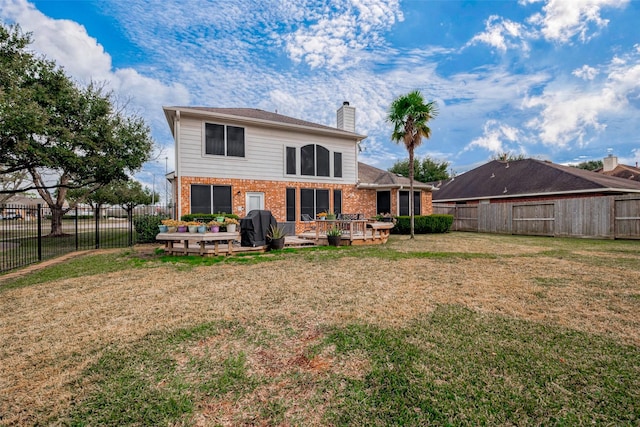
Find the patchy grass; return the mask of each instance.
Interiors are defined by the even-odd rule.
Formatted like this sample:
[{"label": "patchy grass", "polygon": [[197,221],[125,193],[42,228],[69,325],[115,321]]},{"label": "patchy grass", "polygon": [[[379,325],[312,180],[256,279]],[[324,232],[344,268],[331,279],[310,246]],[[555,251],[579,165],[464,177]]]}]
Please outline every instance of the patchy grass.
[{"label": "patchy grass", "polygon": [[362,425],[579,425],[583,424],[636,425],[640,422],[640,268],[637,242],[597,241],[451,233],[410,239],[395,235],[385,246],[300,249],[230,258],[168,257],[153,253],[117,252],[78,258],[8,281],[0,289],[0,335],[8,338],[0,348],[0,424],[13,425]]},{"label": "patchy grass", "polygon": [[115,251],[103,252],[96,255],[83,255],[71,258],[59,263],[54,263],[50,266],[13,279],[5,279],[3,284],[1,281],[4,277],[0,276],[0,293],[7,290],[25,286],[28,286],[50,282],[62,279],[75,278],[124,270],[142,266],[144,263],[141,259],[131,256],[131,252],[127,250],[119,250]]},{"label": "patchy grass", "polygon": [[[634,424],[640,421],[640,354],[636,348],[604,338],[561,328],[492,315],[481,315],[459,306],[440,306],[432,314],[415,319],[403,328],[384,328],[360,323],[329,327],[312,335],[307,331],[261,331],[254,324],[245,328],[236,323],[218,322],[146,337],[133,344],[109,349],[80,377],[75,390],[92,390],[74,402],[68,413],[47,421],[52,423],[94,425],[142,425],[191,424],[198,419],[208,420],[210,425],[276,425],[295,418],[297,425],[463,425]],[[320,401],[324,410],[316,413]],[[266,333],[267,339],[255,339]]]},{"label": "patchy grass", "polygon": [[562,425],[591,424],[631,425],[640,421],[640,354],[637,347],[621,345],[610,340],[560,328],[496,316],[483,316],[457,306],[442,306],[426,319],[417,319],[409,328],[387,329],[358,325],[335,329],[325,338],[325,345],[333,345],[338,356],[348,358],[351,354],[366,355],[369,369],[357,378],[337,375],[336,382],[342,392],[328,417],[337,425]]}]

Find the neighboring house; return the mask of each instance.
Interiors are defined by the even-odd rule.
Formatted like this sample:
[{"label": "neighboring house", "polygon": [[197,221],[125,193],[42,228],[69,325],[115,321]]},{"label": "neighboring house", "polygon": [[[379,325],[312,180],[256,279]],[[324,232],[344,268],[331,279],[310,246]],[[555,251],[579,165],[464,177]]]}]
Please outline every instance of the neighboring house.
[{"label": "neighboring house", "polygon": [[640,182],[603,175],[595,172],[533,159],[525,159],[509,162],[495,160],[440,184],[438,191],[434,193],[434,211],[438,213],[455,215],[452,230],[545,236],[640,239]]},{"label": "neighboring house", "polygon": [[37,218],[37,211],[36,209],[39,204],[46,207],[47,206],[43,199],[31,195],[17,194],[0,204],[0,219],[26,219],[28,220]]},{"label": "neighboring house", "polygon": [[610,155],[604,158],[603,163],[603,168],[594,171],[606,175],[626,179],[628,179],[640,182],[640,170],[636,161],[636,167],[620,164],[619,164],[616,156]]},{"label": "neighboring house", "polygon": [[[169,176],[173,184],[176,203],[176,216],[192,213],[233,213],[242,216],[254,209],[269,209],[279,222],[295,223],[296,231],[302,231],[303,219],[314,218],[320,212],[359,213],[366,217],[388,212],[396,215],[408,212],[409,195],[408,180],[358,162],[359,143],[367,137],[355,132],[355,108],[345,102],[337,112],[337,127],[335,128],[257,109],[239,108],[164,107],[165,115],[174,137],[176,154],[176,171]],[[414,199],[416,213],[428,214],[432,213],[430,185],[416,183]]]},{"label": "neighboring house", "polygon": [[532,201],[640,193],[640,182],[603,175],[595,172],[533,159],[524,159],[510,162],[495,160],[448,180],[434,184],[439,190],[433,194],[433,203],[471,204],[478,203],[498,203],[518,201]]}]

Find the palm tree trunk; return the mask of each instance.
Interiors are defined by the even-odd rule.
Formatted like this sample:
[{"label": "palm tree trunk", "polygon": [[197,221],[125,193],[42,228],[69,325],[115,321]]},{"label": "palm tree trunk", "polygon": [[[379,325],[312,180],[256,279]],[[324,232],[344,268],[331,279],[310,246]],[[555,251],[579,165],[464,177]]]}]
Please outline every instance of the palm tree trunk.
[{"label": "palm tree trunk", "polygon": [[414,238],[414,205],[413,201],[414,195],[413,197],[414,175],[414,152],[413,148],[409,148],[409,172],[410,186],[409,203],[410,225],[410,239]]}]

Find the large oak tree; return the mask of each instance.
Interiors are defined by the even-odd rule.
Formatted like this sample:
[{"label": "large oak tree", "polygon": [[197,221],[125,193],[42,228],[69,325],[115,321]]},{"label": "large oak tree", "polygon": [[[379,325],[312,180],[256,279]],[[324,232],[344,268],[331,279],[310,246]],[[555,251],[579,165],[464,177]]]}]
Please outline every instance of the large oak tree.
[{"label": "large oak tree", "polygon": [[62,235],[62,216],[71,206],[65,204],[68,189],[77,188],[91,192],[115,180],[126,180],[128,175],[140,169],[150,157],[153,147],[149,128],[140,117],[129,115],[115,107],[111,94],[93,84],[83,88],[75,83],[55,64],[26,50],[31,40],[30,35],[22,34],[18,26],[6,27],[0,26],[0,174],[28,170],[33,184],[20,189],[24,191],[35,189],[52,211],[51,235]]}]

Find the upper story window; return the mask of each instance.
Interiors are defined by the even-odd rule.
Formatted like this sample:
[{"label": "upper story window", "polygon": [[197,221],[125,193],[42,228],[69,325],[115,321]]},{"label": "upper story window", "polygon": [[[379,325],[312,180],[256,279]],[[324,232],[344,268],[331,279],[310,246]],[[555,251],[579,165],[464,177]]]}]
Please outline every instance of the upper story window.
[{"label": "upper story window", "polygon": [[234,126],[205,123],[205,154],[226,156],[241,157],[245,157],[245,132],[244,128]]},{"label": "upper story window", "polygon": [[286,173],[291,175],[295,175],[297,171],[296,152],[296,148],[294,147],[286,147]]},{"label": "upper story window", "polygon": [[342,177],[342,153],[336,152],[334,152],[334,177]]},{"label": "upper story window", "polygon": [[[299,162],[300,166],[299,173],[306,176],[331,177],[330,151],[326,148],[320,145],[313,144],[309,144],[300,148],[300,158]],[[295,147],[286,147],[286,173],[290,175],[297,175],[297,152]],[[342,177],[342,153],[333,152],[334,166],[334,177]]]}]

